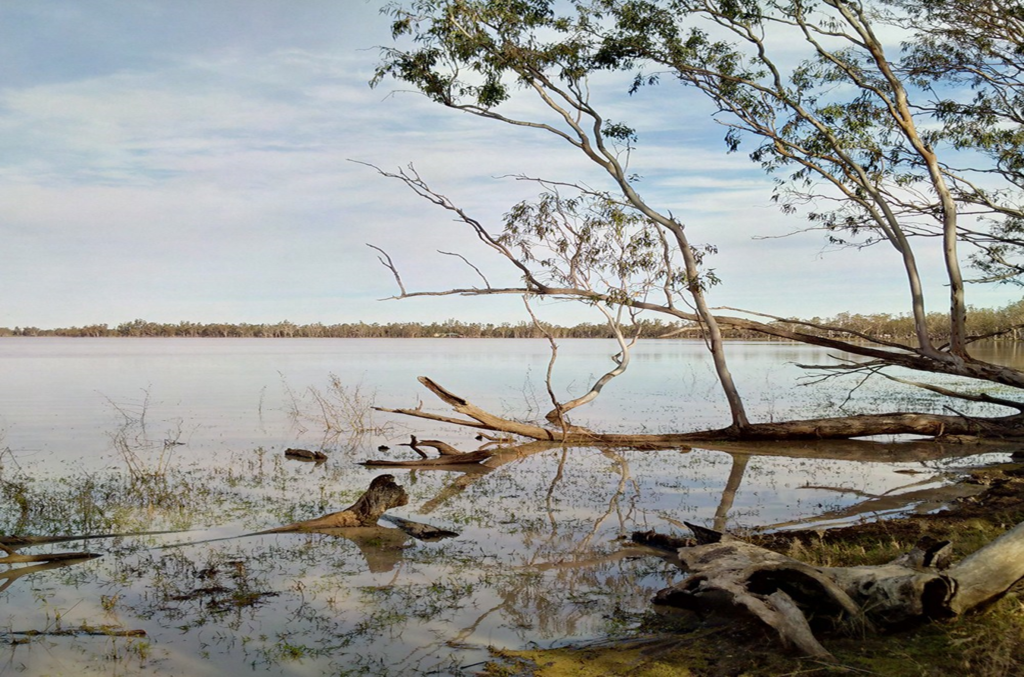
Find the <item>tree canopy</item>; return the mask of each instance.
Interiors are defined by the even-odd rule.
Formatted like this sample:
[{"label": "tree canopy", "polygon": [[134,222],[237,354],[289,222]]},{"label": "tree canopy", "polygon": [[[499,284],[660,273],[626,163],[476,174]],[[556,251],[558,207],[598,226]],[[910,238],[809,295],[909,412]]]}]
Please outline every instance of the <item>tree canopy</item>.
[{"label": "tree canopy", "polygon": [[[829,366],[832,370],[877,374],[893,366],[976,379],[1024,389],[1021,371],[976,360],[969,348],[967,282],[961,265],[974,264],[982,281],[1020,284],[1022,243],[1021,122],[1022,9],[989,2],[882,0],[800,0],[777,2],[749,0],[419,0],[389,5],[395,45],[384,48],[374,86],[394,77],[442,106],[485,119],[548,133],[553,141],[568,144],[606,173],[610,183],[598,189],[569,177],[536,178],[545,191],[538,200],[511,207],[499,231],[486,228],[412,170],[387,173],[468,224],[479,239],[505,257],[523,279],[522,287],[452,289],[399,295],[519,293],[575,299],[610,310],[623,307],[700,323],[733,417],[726,435],[757,436],[729,370],[723,325],[842,350],[865,359]],[[725,127],[725,152],[744,152],[776,181],[772,197],[783,211],[839,246],[892,248],[898,255],[914,330],[910,341],[887,333],[761,315],[727,316],[712,310],[708,298],[717,279],[704,258],[714,245],[695,245],[693,237],[713,242],[714,232],[647,199],[629,168],[630,155],[643,138],[643,130],[609,117],[589,81],[603,74],[621,75],[623,89],[667,88],[680,109],[698,97],[713,104],[709,128]],[[941,331],[927,310],[919,258],[937,253],[948,293]],[[899,431],[881,421],[850,428],[849,436]],[[1019,416],[998,429],[1019,431]],[[1019,399],[1002,400],[1005,406],[1024,411]],[[977,396],[943,389],[946,395],[971,399]],[[533,107],[511,105],[532,97]]]}]

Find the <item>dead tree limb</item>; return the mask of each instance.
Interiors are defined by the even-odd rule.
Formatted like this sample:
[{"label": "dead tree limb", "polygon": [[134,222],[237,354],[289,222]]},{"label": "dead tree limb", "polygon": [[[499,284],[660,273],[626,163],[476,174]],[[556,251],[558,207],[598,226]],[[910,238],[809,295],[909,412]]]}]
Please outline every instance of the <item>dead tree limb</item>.
[{"label": "dead tree limb", "polygon": [[394,409],[374,407],[379,411],[404,415],[466,427],[507,433],[530,439],[582,444],[641,447],[674,447],[704,442],[734,440],[755,441],[773,441],[846,439],[883,434],[905,434],[935,437],[950,436],[977,436],[989,438],[1024,438],[1024,413],[992,418],[977,418],[954,415],[897,412],[880,414],[867,414],[828,418],[749,424],[740,429],[733,426],[724,429],[668,434],[602,434],[581,427],[551,428],[501,417],[488,412],[441,386],[428,377],[420,376],[418,381],[462,417],[448,416],[416,409]]},{"label": "dead tree limb", "polygon": [[19,562],[43,562],[22,567],[9,567],[7,571],[0,573],[0,581],[4,581],[0,586],[0,593],[6,591],[17,579],[30,574],[72,565],[85,562],[102,556],[96,553],[78,552],[80,553],[58,553],[41,556],[33,556],[13,555],[16,559],[4,558],[8,563]]},{"label": "dead tree limb", "polygon": [[399,446],[408,446],[425,458],[427,457],[426,453],[421,450],[420,447],[430,447],[436,450],[442,456],[460,456],[464,453],[447,443],[439,440],[417,440],[416,435],[411,435],[411,441]]},{"label": "dead tree limb", "polygon": [[[362,465],[372,467],[404,467],[409,468],[451,466],[477,464],[495,455],[499,451],[495,449],[483,449],[473,452],[462,452],[451,445],[440,440],[418,440],[415,435],[411,435],[411,441],[397,446],[407,446],[413,449],[421,458],[417,460],[371,460],[362,463]],[[434,449],[441,455],[431,458],[420,447],[429,447]]]},{"label": "dead tree limb", "polygon": [[491,450],[461,453],[457,455],[444,455],[437,457],[414,460],[371,460],[363,462],[362,465],[369,467],[421,468],[437,468],[453,466],[459,466],[476,465],[494,456],[498,450]]},{"label": "dead tree limb", "polygon": [[437,541],[458,536],[458,532],[442,529],[429,524],[419,522],[390,515],[383,515],[382,519],[394,525],[399,529],[409,535],[419,540],[429,542]]},{"label": "dead tree limb", "polygon": [[[954,617],[993,601],[1024,576],[1024,524],[1019,525],[952,567],[947,567],[949,542],[925,539],[910,552],[885,565],[850,567],[817,567],[709,529],[689,524],[698,544],[677,548],[678,564],[691,575],[680,584],[660,591],[654,601],[707,613],[724,610],[746,612],[775,631],[783,643],[818,659],[831,657],[815,636],[816,631],[852,627],[883,630],[903,627],[911,623]],[[665,542],[652,534],[633,534],[638,543]]]},{"label": "dead tree limb", "polygon": [[267,530],[259,533],[263,534],[274,533],[297,532],[350,527],[373,527],[386,510],[408,504],[408,496],[404,489],[394,481],[394,477],[388,474],[375,477],[369,487],[354,504],[344,510],[319,517]]}]

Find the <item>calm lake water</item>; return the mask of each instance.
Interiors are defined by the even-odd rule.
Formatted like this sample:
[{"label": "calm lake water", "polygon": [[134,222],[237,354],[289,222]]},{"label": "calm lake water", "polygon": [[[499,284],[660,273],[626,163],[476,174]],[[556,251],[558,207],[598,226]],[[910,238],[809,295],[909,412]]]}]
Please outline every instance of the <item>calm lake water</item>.
[{"label": "calm lake water", "polygon": [[[676,531],[683,520],[733,529],[776,528],[819,517],[825,525],[856,519],[850,507],[874,499],[867,516],[902,509],[935,509],[927,493],[949,482],[944,472],[958,465],[1004,460],[1005,454],[927,460],[878,454],[878,461],[856,461],[841,447],[786,445],[748,457],[707,449],[650,451],[530,447],[498,458],[486,473],[391,470],[411,501],[391,514],[456,531],[460,536],[428,544],[383,528],[368,538],[350,535],[286,534],[235,537],[345,508],[382,472],[358,464],[372,458],[412,458],[407,436],[442,439],[466,451],[478,448],[473,431],[368,411],[370,405],[450,413],[415,381],[422,374],[483,407],[510,417],[539,418],[550,408],[543,380],[549,355],[545,340],[115,339],[7,338],[0,340],[0,527],[5,534],[48,535],[172,531],[39,547],[27,553],[87,550],[104,556],[78,564],[0,580],[0,674],[307,675],[330,674],[473,674],[488,658],[488,647],[544,646],[607,637],[633,628],[654,592],[682,575],[655,557],[622,556],[623,543],[634,530]],[[661,339],[637,345],[630,370],[573,420],[600,431],[680,431],[727,425],[727,414],[702,343]],[[829,363],[827,351],[789,344],[735,341],[728,346],[731,366],[754,420],[803,418],[842,411],[942,410],[942,402],[921,391],[887,381],[832,381],[805,388],[798,364]],[[584,393],[594,379],[612,367],[612,341],[561,340],[555,388],[565,398]],[[1024,367],[1021,345],[983,347],[985,358]],[[326,450],[328,462],[316,465],[284,459],[289,447]],[[356,416],[364,434],[338,433]],[[336,375],[343,389],[331,390],[330,375]]]}]

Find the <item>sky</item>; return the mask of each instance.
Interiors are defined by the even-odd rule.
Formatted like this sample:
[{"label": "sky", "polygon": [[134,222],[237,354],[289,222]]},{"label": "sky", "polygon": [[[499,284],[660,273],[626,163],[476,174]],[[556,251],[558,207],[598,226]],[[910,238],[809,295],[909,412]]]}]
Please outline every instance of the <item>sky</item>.
[{"label": "sky", "polygon": [[[360,0],[3,0],[0,14],[0,326],[64,327],[145,319],[157,322],[369,322],[459,320],[470,322],[517,322],[529,319],[519,298],[432,298],[383,301],[398,290],[368,242],[389,251],[410,291],[475,285],[477,275],[459,260],[436,251],[457,252],[490,273],[492,283],[515,282],[515,274],[481,246],[463,224],[360,162],[393,171],[411,163],[428,182],[494,231],[510,206],[539,192],[536,185],[503,177],[522,174],[607,187],[607,180],[571,148],[536,130],[513,128],[438,107],[392,81],[373,89],[367,86],[391,33],[380,3]],[[710,305],[738,307],[781,316],[830,316],[842,311],[906,313],[908,299],[894,250],[830,251],[818,232],[774,239],[802,228],[802,220],[781,214],[771,202],[771,182],[740,153],[726,155],[722,135],[698,102],[681,106],[661,91],[645,90],[630,98],[626,82],[594,81],[594,95],[611,119],[627,121],[641,133],[630,167],[645,177],[638,186],[645,197],[685,222],[692,241],[719,246],[711,265],[723,282],[710,293]],[[561,301],[538,306],[540,318],[559,324],[602,321],[596,310]],[[1020,298],[1019,289],[991,286],[969,289],[969,304],[999,307]],[[931,310],[947,306],[940,270],[924,268]],[[530,102],[516,100],[513,109],[531,112]]]}]

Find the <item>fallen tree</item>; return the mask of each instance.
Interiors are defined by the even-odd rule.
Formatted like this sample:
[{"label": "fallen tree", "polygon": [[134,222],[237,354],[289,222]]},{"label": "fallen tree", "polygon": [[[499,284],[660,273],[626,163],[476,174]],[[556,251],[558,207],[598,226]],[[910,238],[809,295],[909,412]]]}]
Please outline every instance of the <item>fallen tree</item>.
[{"label": "fallen tree", "polygon": [[[342,510],[318,517],[260,531],[227,537],[167,545],[160,548],[173,548],[271,534],[316,534],[344,538],[356,544],[372,572],[391,571],[400,561],[409,537],[424,541],[433,541],[456,536],[457,533],[414,521],[384,514],[389,510],[407,505],[410,499],[404,488],[396,483],[393,475],[385,474],[374,478],[364,493],[350,506]],[[398,528],[380,527],[377,522],[383,518]]]},{"label": "fallen tree", "polygon": [[[736,614],[755,619],[774,630],[783,643],[817,659],[832,657],[815,636],[817,630],[853,629],[858,632],[902,628],[916,622],[952,618],[988,604],[1000,596],[1024,576],[1024,524],[1019,525],[953,566],[948,562],[949,541],[923,540],[911,551],[886,564],[875,566],[843,567],[816,567],[725,534],[687,523],[697,541],[675,549],[679,566],[690,574],[681,584],[659,591],[654,602],[690,609],[703,613]],[[633,534],[634,542],[664,548],[679,544],[679,539],[666,538],[653,532]]]},{"label": "fallen tree", "polygon": [[[1020,330],[1020,324],[971,332],[961,258],[972,258],[984,271],[1000,270],[1002,281],[1019,282],[1024,176],[1016,102],[1024,68],[1017,49],[1020,21],[1013,12],[993,5],[987,13],[964,12],[956,0],[919,4],[892,0],[863,4],[834,0],[818,3],[585,0],[568,3],[483,0],[416,0],[392,5],[394,46],[384,49],[374,86],[392,77],[447,109],[542,133],[578,152],[611,181],[607,190],[576,181],[518,176],[542,186],[540,198],[511,206],[499,228],[488,228],[447,196],[433,189],[413,168],[382,173],[454,216],[516,279],[492,285],[488,274],[501,274],[497,267],[469,264],[484,284],[409,292],[392,257],[373,244],[400,288],[395,298],[511,295],[580,301],[601,311],[620,344],[615,368],[597,380],[586,395],[563,404],[552,396],[551,426],[516,423],[474,410],[470,427],[510,432],[533,439],[596,441],[627,445],[632,441],[575,428],[565,415],[627,369],[631,344],[622,333],[622,314],[654,313],[691,323],[707,344],[731,420],[721,429],[675,436],[636,438],[636,444],[676,444],[705,439],[771,440],[849,438],[885,434],[1009,437],[1024,435],[1024,371],[979,359],[970,349],[977,340]],[[640,192],[638,130],[603,113],[606,87],[592,88],[591,77],[610,83],[617,73],[631,94],[669,79],[682,87],[664,93],[683,111],[709,99],[730,151],[752,142],[751,159],[778,177],[772,198],[790,215],[805,209],[810,229],[822,230],[829,245],[866,252],[888,248],[905,284],[908,317],[914,322],[914,339],[757,312],[714,309],[709,300],[718,279],[708,263],[717,248],[693,241],[691,224]],[[770,423],[752,421],[732,376],[721,328],[729,326],[846,353],[829,364],[807,365],[828,374],[894,379],[958,401],[989,405],[983,414],[896,412]],[[941,271],[949,309],[940,328],[928,317],[923,270]],[[953,387],[891,373],[895,368],[964,379]],[[468,401],[434,392],[458,409],[472,407]],[[921,247],[927,240],[942,241],[941,248]]]},{"label": "fallen tree", "polygon": [[[102,554],[84,551],[49,553],[28,555],[19,553],[21,549],[44,545],[90,540],[173,533],[169,531],[133,532],[71,536],[0,536],[0,551],[6,554],[0,557],[0,565],[6,565],[8,569],[0,574],[0,580],[4,581],[0,586],[0,592],[4,591],[21,577],[35,573],[82,563],[102,556]],[[13,566],[25,563],[29,566]]]},{"label": "fallen tree", "polygon": [[[614,369],[596,379],[586,396],[561,404],[547,376],[552,409],[540,424],[498,416],[423,376],[419,381],[457,415],[413,409],[383,410],[428,421],[564,444],[653,448],[838,440],[887,435],[928,437],[939,444],[1024,438],[1024,370],[978,358],[975,342],[1019,330],[1020,324],[972,331],[962,259],[982,257],[981,269],[1020,283],[1024,192],[1024,136],[1021,132],[1021,21],[1015,10],[987,2],[982,13],[957,0],[915,3],[900,0],[773,3],[753,0],[600,0],[507,2],[503,0],[411,0],[390,6],[395,44],[383,50],[374,85],[392,77],[444,108],[543,134],[576,152],[610,181],[598,188],[591,179],[516,177],[541,186],[540,197],[510,206],[497,228],[487,226],[413,170],[378,171],[455,218],[498,264],[470,265],[481,282],[409,291],[392,256],[373,244],[399,288],[394,298],[514,295],[584,303],[601,311],[618,342]],[[660,139],[702,134],[690,114],[669,130],[660,115],[693,110],[710,100],[713,122],[723,125],[729,151],[751,144],[749,156],[776,180],[771,197],[788,215],[804,211],[810,229],[822,231],[827,245],[869,254],[882,250],[903,281],[907,315],[915,326],[912,339],[761,312],[714,308],[709,301],[719,280],[708,262],[718,252],[689,195],[646,190],[638,131],[621,120],[622,99],[602,102],[618,74],[630,95],[664,82],[682,85],[657,102]],[[813,624],[870,628],[962,614],[1000,595],[1024,574],[1023,525],[959,563],[943,569],[944,544],[928,544],[880,568],[819,568],[718,534],[700,532],[700,543],[677,552],[691,577],[662,597],[706,608],[744,609],[808,655],[826,657]],[[642,312],[690,322],[706,343],[730,420],[722,428],[661,434],[610,434],[574,425],[565,414],[627,371],[631,344],[623,333],[625,313],[634,321]],[[831,350],[828,364],[804,365],[822,377],[890,378],[952,403],[943,410],[872,412],[777,422],[755,421],[731,372],[724,325]],[[940,328],[929,322],[927,278],[941,276],[946,311]],[[736,455],[727,495],[741,480],[745,461]],[[693,162],[676,181],[706,174]],[[661,147],[658,155],[688,160],[688,146],[674,154]],[[794,294],[793,288],[779,285],[777,298]],[[665,163],[647,167],[661,179]],[[767,237],[765,258],[776,256]]]},{"label": "fallen tree", "polygon": [[[731,426],[723,429],[667,434],[612,434],[596,432],[579,426],[548,426],[513,420],[493,414],[441,386],[428,377],[420,376],[418,381],[463,418],[440,414],[421,409],[401,409],[374,407],[379,411],[482,430],[512,434],[533,440],[643,448],[676,447],[682,445],[730,440],[759,441],[820,440],[846,439],[885,434],[921,435],[938,439],[972,437],[1005,439],[1024,438],[1024,413],[996,418],[976,418],[971,416],[912,413],[871,414],[780,422],[749,424],[741,430]],[[431,465],[453,464],[463,456],[450,453],[428,461]],[[408,465],[428,462],[376,462],[371,465]]]}]

